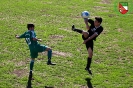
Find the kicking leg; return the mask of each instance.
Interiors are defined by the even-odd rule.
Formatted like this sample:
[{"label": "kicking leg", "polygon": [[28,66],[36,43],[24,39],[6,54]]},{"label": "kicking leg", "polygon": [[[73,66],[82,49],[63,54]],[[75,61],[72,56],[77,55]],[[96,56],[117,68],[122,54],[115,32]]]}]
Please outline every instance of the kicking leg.
[{"label": "kicking leg", "polygon": [[74,25],[72,27],[73,32],[74,31],[82,34],[83,30],[79,29],[76,29]]},{"label": "kicking leg", "polygon": [[82,36],[83,40],[87,39],[89,35],[89,33],[83,30],[75,28],[74,24],[72,27],[72,30],[81,34],[82,34]]},{"label": "kicking leg", "polygon": [[46,48],[46,52],[47,50],[48,52],[47,56],[48,54],[48,60],[47,65],[56,65],[56,64],[51,62],[52,54],[52,49],[50,48]]}]

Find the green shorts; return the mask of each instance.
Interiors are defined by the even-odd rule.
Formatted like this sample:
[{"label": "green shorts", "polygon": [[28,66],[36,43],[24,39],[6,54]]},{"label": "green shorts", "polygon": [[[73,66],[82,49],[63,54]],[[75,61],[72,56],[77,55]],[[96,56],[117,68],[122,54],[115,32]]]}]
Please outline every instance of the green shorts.
[{"label": "green shorts", "polygon": [[37,58],[38,56],[39,51],[40,52],[44,52],[48,47],[49,46],[41,45],[36,45],[38,46],[30,47],[30,54],[31,58]]}]

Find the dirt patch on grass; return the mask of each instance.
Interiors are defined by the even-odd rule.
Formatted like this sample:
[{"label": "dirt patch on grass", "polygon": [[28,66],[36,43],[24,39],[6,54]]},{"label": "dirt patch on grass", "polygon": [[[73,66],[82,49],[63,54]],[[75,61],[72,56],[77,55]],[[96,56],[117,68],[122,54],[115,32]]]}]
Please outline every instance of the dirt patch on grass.
[{"label": "dirt patch on grass", "polygon": [[52,35],[51,34],[50,39],[59,39],[57,40],[62,39],[65,37],[62,35]]},{"label": "dirt patch on grass", "polygon": [[[62,40],[64,37],[63,35],[50,35],[49,38],[48,42],[46,42],[46,45],[52,44],[56,45],[54,44],[57,44],[57,42]],[[51,48],[53,48],[52,46]]]},{"label": "dirt patch on grass", "polygon": [[112,14],[107,15],[110,17],[114,17],[116,15]]},{"label": "dirt patch on grass", "polygon": [[94,6],[93,8],[96,10],[104,12],[108,12],[110,11],[105,8],[107,7],[99,6]]},{"label": "dirt patch on grass", "polygon": [[[52,55],[54,56],[58,56],[57,57],[59,56],[66,57],[71,57],[73,55],[71,53],[58,51],[52,51]],[[47,55],[47,52],[42,53],[46,55]]]},{"label": "dirt patch on grass", "polygon": [[65,52],[53,51],[53,55],[57,56],[61,56],[65,57],[72,56],[72,54],[67,52]]},{"label": "dirt patch on grass", "polygon": [[82,86],[79,88],[88,88],[88,86]]},{"label": "dirt patch on grass", "polygon": [[20,62],[15,62],[15,66],[22,66],[26,65],[26,61],[18,61]]},{"label": "dirt patch on grass", "polygon": [[94,6],[95,9],[101,9],[106,7],[100,6]]},{"label": "dirt patch on grass", "polygon": [[12,73],[16,75],[17,77],[21,77],[28,74],[26,74],[27,72],[27,70],[25,69],[15,69]]},{"label": "dirt patch on grass", "polygon": [[85,85],[83,85],[75,84],[73,88],[78,88],[76,87],[81,88],[91,88],[93,87],[89,87]]},{"label": "dirt patch on grass", "polygon": [[119,31],[117,32],[123,32],[121,28],[116,29]]},{"label": "dirt patch on grass", "polygon": [[68,28],[59,28],[59,30],[63,30],[68,32],[72,32],[71,29],[71,27],[70,29]]},{"label": "dirt patch on grass", "polygon": [[81,48],[77,48],[77,51],[80,52],[81,52],[82,49]]},{"label": "dirt patch on grass", "polygon": [[26,58],[28,59],[20,60],[14,59],[10,61],[6,61],[9,63],[14,63],[14,66],[18,67],[25,66],[27,65],[25,64],[29,64],[30,58]]},{"label": "dirt patch on grass", "polygon": [[111,0],[101,0],[100,2],[96,2],[94,3],[103,4],[111,4]]},{"label": "dirt patch on grass", "polygon": [[106,4],[110,4],[112,2],[109,0],[101,0],[101,3]]}]

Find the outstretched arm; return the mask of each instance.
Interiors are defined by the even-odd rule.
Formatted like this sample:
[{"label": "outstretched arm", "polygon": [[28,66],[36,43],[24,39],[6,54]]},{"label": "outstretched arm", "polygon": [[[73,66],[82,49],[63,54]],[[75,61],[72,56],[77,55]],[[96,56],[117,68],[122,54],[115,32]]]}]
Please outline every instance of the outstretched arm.
[{"label": "outstretched arm", "polygon": [[88,19],[86,18],[84,18],[84,21],[86,25],[86,29],[89,30],[90,28],[90,26],[88,24]]},{"label": "outstretched arm", "polygon": [[18,39],[21,38],[25,38],[25,33],[23,34],[19,36],[20,35],[16,35],[14,36]]},{"label": "outstretched arm", "polygon": [[86,25],[87,30],[91,29],[90,28],[89,24],[87,23],[89,23],[94,26],[94,21],[92,19],[88,18],[84,18],[84,21]]}]

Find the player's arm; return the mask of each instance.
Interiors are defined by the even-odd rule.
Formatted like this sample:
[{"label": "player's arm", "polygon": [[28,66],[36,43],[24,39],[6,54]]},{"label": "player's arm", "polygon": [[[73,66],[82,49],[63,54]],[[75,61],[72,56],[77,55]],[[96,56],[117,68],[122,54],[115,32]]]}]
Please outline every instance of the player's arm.
[{"label": "player's arm", "polygon": [[23,38],[25,38],[25,33],[23,34],[19,36],[20,35],[16,35],[14,36],[18,39]]},{"label": "player's arm", "polygon": [[88,23],[88,19],[86,18],[84,18],[85,26],[86,24],[86,29],[89,30],[90,28],[89,24]]},{"label": "player's arm", "polygon": [[88,18],[84,18],[84,21],[86,25],[87,30],[91,29],[90,28],[89,23],[88,25],[88,21],[91,25],[94,25],[94,21],[93,20]]},{"label": "player's arm", "polygon": [[103,30],[103,28],[96,30],[95,33],[83,42],[85,44],[87,41],[92,40],[99,35],[100,35]]},{"label": "player's arm", "polygon": [[95,32],[93,35],[89,37],[86,41],[92,40],[94,38],[98,36],[97,32],[96,34]]},{"label": "player's arm", "polygon": [[19,36],[17,35],[14,36],[18,39],[19,39]]},{"label": "player's arm", "polygon": [[98,36],[97,32],[96,34],[95,32],[93,35],[88,38],[89,39],[84,40],[83,44],[86,44],[87,41],[92,40],[94,40],[92,39]]}]

